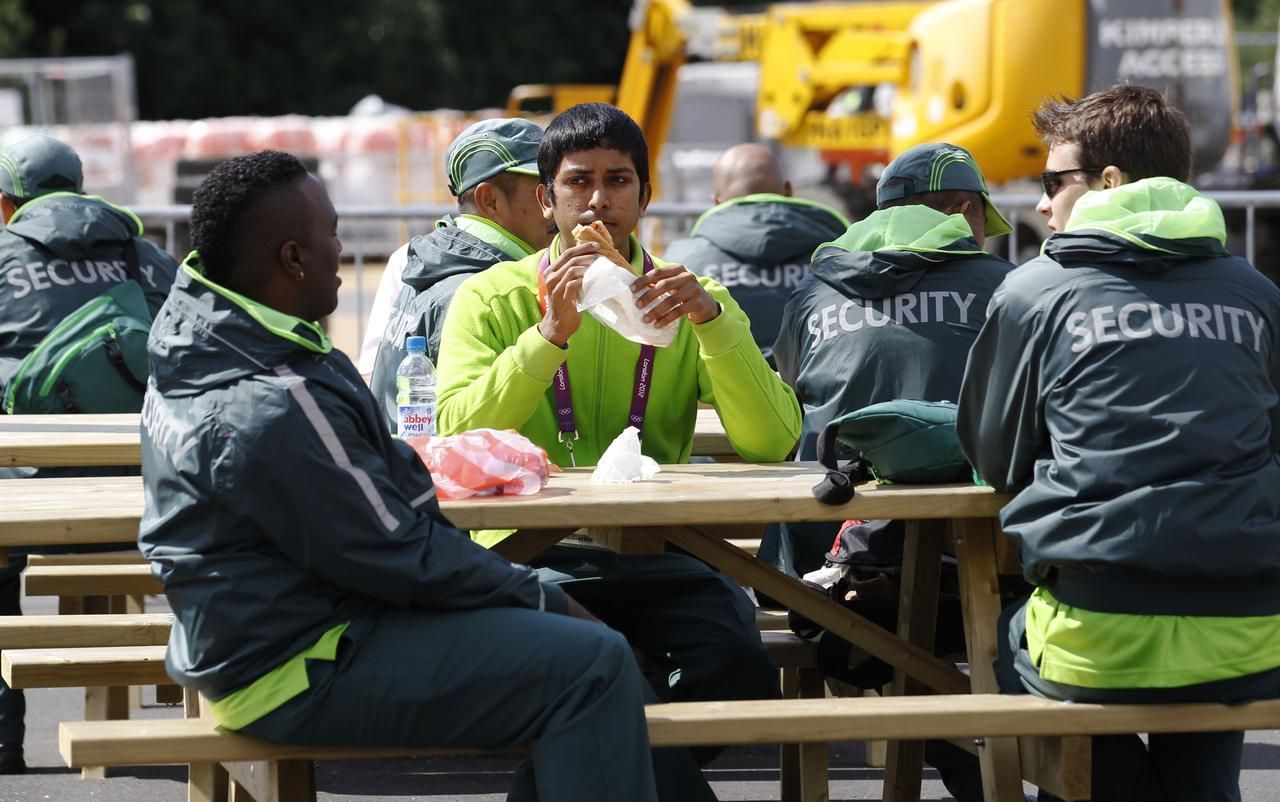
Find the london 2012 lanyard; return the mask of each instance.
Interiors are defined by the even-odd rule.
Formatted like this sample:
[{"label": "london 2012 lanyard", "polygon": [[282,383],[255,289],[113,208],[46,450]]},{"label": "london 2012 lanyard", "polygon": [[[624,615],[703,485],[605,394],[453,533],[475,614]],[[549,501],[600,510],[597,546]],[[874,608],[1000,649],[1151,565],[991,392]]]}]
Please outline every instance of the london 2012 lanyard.
[{"label": "london 2012 lanyard", "polygon": [[[553,379],[559,440],[568,449],[572,466],[576,467],[573,444],[579,437],[576,427],[571,394],[567,361],[561,363]],[[654,345],[642,345],[636,365],[632,399],[628,423],[642,432],[651,387],[656,349]],[[540,276],[550,267],[549,248],[542,253],[538,268]],[[650,255],[642,249],[643,259],[642,274],[654,269]],[[540,307],[545,315],[547,304],[544,290],[540,289],[539,295]]]}]

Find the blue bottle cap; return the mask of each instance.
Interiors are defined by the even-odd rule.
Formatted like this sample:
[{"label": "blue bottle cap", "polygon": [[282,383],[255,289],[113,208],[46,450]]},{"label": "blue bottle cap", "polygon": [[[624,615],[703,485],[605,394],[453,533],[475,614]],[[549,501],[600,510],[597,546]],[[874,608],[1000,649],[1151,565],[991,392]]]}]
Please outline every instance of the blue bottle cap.
[{"label": "blue bottle cap", "polygon": [[426,338],[423,336],[408,336],[406,339],[406,350],[409,352],[425,353],[426,343]]}]

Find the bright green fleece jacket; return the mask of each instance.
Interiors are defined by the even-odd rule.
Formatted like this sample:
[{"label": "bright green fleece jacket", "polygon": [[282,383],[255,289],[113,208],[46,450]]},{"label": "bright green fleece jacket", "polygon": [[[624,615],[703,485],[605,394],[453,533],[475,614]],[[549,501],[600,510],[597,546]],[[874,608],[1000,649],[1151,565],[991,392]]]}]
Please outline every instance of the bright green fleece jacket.
[{"label": "bright green fleece jacket", "polygon": [[[640,345],[626,340],[584,312],[581,325],[563,350],[545,340],[536,327],[542,317],[536,286],[540,251],[520,261],[499,263],[469,278],[458,288],[445,321],[438,368],[437,429],[443,435],[479,428],[515,429],[546,450],[555,464],[570,466],[570,453],[559,441],[551,383],[558,368],[567,358],[577,431],[574,455],[577,466],[594,466],[608,445],[627,427]],[[698,326],[681,319],[675,342],[657,351],[642,440],[642,452],[664,464],[688,462],[698,401],[714,405],[733,447],[748,462],[785,461],[798,439],[802,415],[793,391],[770,369],[751,336],[749,320],[722,285],[705,277],[698,280],[723,309],[719,317]],[[631,237],[632,271],[641,272],[641,246]],[[552,262],[559,256],[559,236],[550,245]],[[666,265],[654,258],[655,268]]]}]

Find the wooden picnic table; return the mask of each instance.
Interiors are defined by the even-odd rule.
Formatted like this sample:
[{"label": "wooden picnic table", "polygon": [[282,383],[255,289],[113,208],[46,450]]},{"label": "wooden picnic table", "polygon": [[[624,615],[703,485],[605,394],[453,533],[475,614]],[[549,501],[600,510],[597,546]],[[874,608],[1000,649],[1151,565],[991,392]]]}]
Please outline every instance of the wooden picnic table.
[{"label": "wooden picnic table", "polygon": [[111,466],[131,466],[140,464],[139,414],[72,415],[0,415],[0,467]]},{"label": "wooden picnic table", "polygon": [[[102,415],[0,415],[0,467],[109,466],[131,466],[140,464],[139,414]],[[736,456],[715,409],[698,409],[693,440],[693,454],[697,456],[722,457]]]},{"label": "wooden picnic table", "polygon": [[[996,620],[1000,610],[997,545],[1001,537],[993,519],[1009,497],[971,485],[917,486],[861,486],[852,502],[836,507],[819,504],[810,491],[825,473],[817,463],[756,464],[716,463],[667,466],[650,481],[626,485],[595,485],[590,482],[591,468],[556,473],[540,495],[478,498],[440,502],[444,513],[462,529],[519,528],[498,550],[511,559],[524,562],[581,527],[619,550],[651,550],[668,541],[712,564],[743,586],[753,587],[896,668],[895,692],[997,692],[992,665],[996,652]],[[908,521],[898,636],[889,633],[727,542],[759,535],[766,523],[841,519],[900,518]],[[143,504],[141,477],[0,481],[0,547],[119,541],[135,538]],[[947,538],[954,539],[969,653],[969,676],[931,654],[941,558]],[[988,801],[1021,800],[1022,770],[1057,772],[1065,765],[1059,752],[1036,751],[1012,738],[990,738],[979,747]],[[918,744],[892,744],[886,771],[886,800],[918,799],[921,752]]]}]

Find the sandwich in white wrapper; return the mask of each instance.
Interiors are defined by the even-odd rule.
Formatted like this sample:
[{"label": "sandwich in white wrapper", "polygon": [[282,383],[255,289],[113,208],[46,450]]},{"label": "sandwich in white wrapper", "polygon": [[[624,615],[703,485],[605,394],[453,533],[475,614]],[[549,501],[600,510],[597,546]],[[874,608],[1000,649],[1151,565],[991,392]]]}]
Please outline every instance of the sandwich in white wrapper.
[{"label": "sandwich in white wrapper", "polygon": [[643,309],[636,308],[630,286],[637,278],[625,264],[603,225],[597,221],[588,226],[579,226],[572,232],[579,243],[593,241],[600,245],[600,254],[588,268],[583,278],[581,295],[576,303],[578,311],[588,311],[601,323],[633,342],[661,347],[671,345],[678,331],[679,319],[662,328],[642,320],[647,311],[660,302],[661,296]]}]

